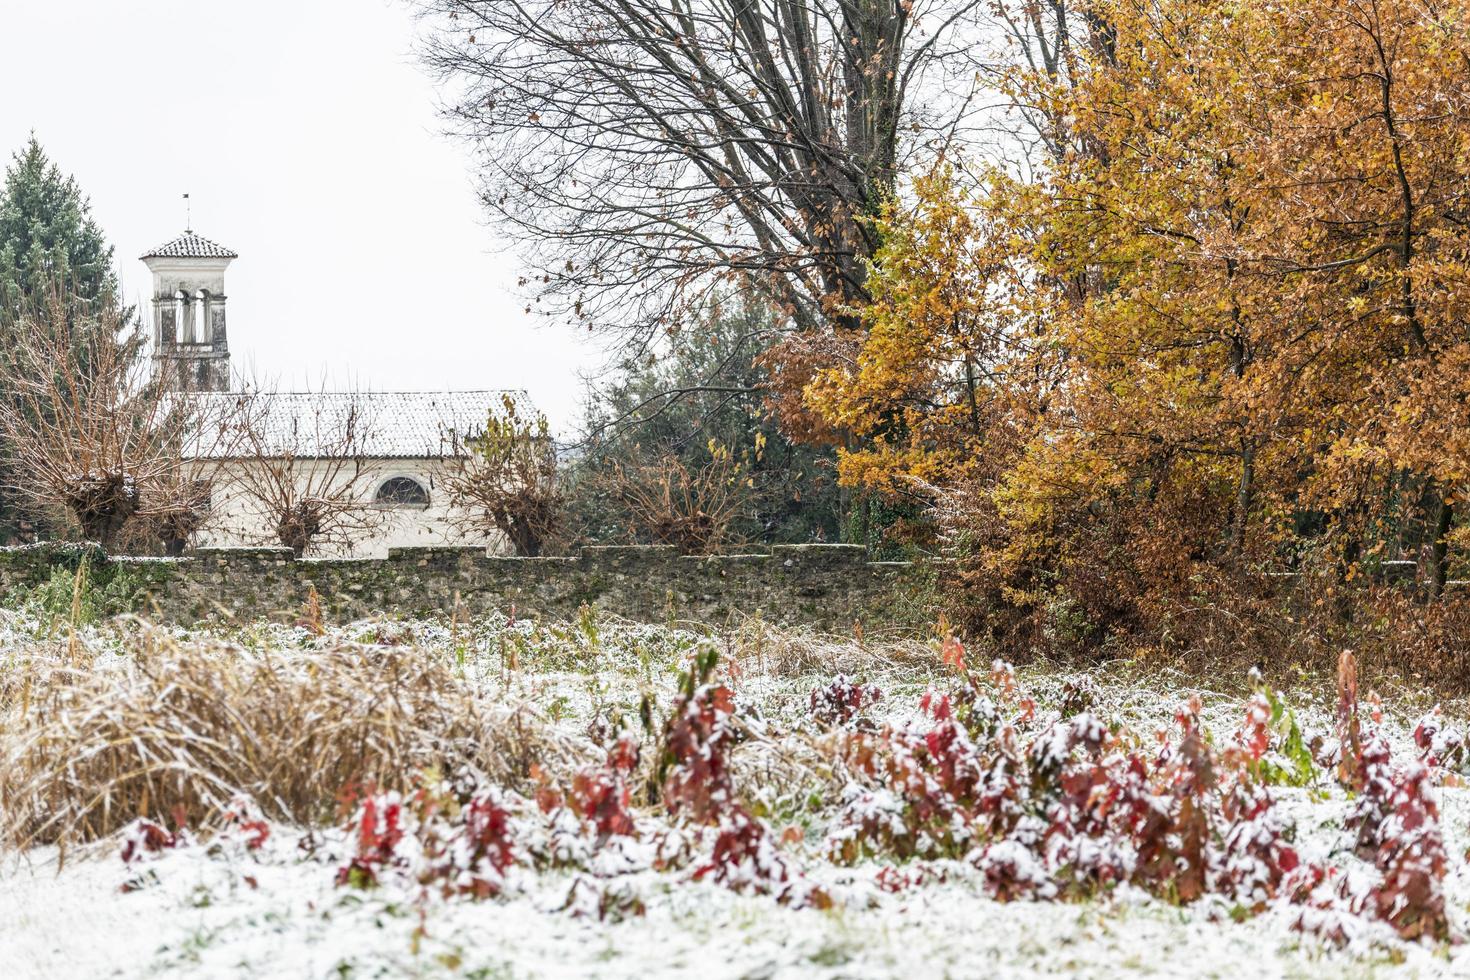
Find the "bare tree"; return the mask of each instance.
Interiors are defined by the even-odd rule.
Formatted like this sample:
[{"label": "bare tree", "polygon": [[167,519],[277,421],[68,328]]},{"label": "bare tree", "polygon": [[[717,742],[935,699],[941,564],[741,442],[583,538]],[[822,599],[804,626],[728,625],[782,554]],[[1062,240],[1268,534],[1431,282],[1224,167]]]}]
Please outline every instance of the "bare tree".
[{"label": "bare tree", "polygon": [[[94,317],[79,319],[62,300],[58,296],[18,321],[0,365],[10,397],[0,400],[0,435],[12,454],[8,464],[20,496],[36,509],[64,511],[83,537],[113,548],[125,527],[179,507],[170,487],[184,470],[187,447],[228,438],[229,427],[206,424],[192,400],[174,395],[153,383],[137,327],[126,323],[115,307],[106,306]],[[207,493],[208,473],[191,476],[194,498]]]},{"label": "bare tree", "polygon": [[969,112],[975,85],[968,30],[988,0],[418,0],[432,26],[424,57],[449,90],[449,118],[477,150],[484,203],[527,247],[544,311],[600,325],[644,330],[675,319],[686,302],[733,278],[752,284],[801,327],[811,328],[825,315],[852,326],[852,308],[865,300],[866,263],[878,245],[868,220],[892,191],[905,153],[930,141],[948,139]]},{"label": "bare tree", "polygon": [[558,476],[556,452],[545,415],[521,406],[512,394],[503,395],[501,409],[490,412],[483,432],[467,440],[468,452],[456,456],[457,466],[446,481],[452,506],[461,514],[461,523],[482,534],[504,533],[519,556],[538,557],[560,529],[563,516],[563,497]]},{"label": "bare tree", "polygon": [[144,499],[148,501],[140,512],[140,522],[147,537],[160,543],[166,555],[176,556],[182,554],[198,533],[204,529],[211,515],[213,482],[206,478],[196,480],[190,473],[187,460],[179,459],[180,464]]},{"label": "bare tree", "polygon": [[238,454],[257,421],[250,415],[258,406],[249,396],[209,395],[182,393],[173,395],[179,438],[169,440],[158,474],[144,489],[137,518],[140,529],[151,540],[161,544],[166,554],[178,555],[215,521],[214,494],[230,460]]},{"label": "bare tree", "polygon": [[291,549],[298,557],[310,550],[321,553],[338,552],[381,529],[389,516],[367,497],[367,466],[375,424],[366,399],[354,393],[284,393],[260,392],[243,395],[197,396],[204,400],[241,400],[245,423],[237,452],[230,452],[222,477],[232,498],[244,503],[242,510],[259,524],[252,530],[263,543],[272,542]]}]

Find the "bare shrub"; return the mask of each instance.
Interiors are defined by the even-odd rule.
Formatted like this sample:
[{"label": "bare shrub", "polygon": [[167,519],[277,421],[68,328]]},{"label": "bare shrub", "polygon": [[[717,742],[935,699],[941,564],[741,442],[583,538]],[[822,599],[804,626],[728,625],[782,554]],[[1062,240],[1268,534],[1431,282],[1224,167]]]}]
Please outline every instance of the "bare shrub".
[{"label": "bare shrub", "polygon": [[503,394],[501,409],[490,411],[483,433],[467,441],[470,452],[458,457],[458,467],[447,480],[452,504],[462,512],[462,522],[481,533],[506,535],[518,555],[532,557],[540,555],[562,527],[563,503],[555,450],[545,415],[520,404],[513,394]]},{"label": "bare shrub", "polygon": [[192,393],[173,396],[173,410],[179,437],[170,440],[154,478],[144,488],[136,523],[143,538],[160,544],[167,555],[178,555],[215,521],[214,495],[228,464],[253,430],[252,401],[239,396],[205,397]]},{"label": "bare shrub", "polygon": [[79,321],[58,295],[16,323],[11,344],[0,363],[9,397],[0,401],[0,438],[12,452],[7,469],[14,475],[19,496],[36,512],[63,512],[81,536],[115,550],[120,545],[160,541],[169,553],[178,554],[205,522],[218,469],[214,462],[229,455],[242,432],[233,401],[208,402],[168,390],[153,377],[137,325],[127,323],[116,307],[104,306],[94,318]]},{"label": "bare shrub", "polygon": [[0,436],[11,452],[10,466],[20,498],[37,511],[61,509],[84,538],[111,546],[126,525],[143,507],[145,490],[168,468],[182,429],[181,407],[151,383],[147,363],[141,356],[141,336],[115,306],[104,306],[96,316],[83,320],[68,309],[59,292],[20,319],[10,334],[11,344],[0,363],[9,397],[0,400]]},{"label": "bare shrub", "polygon": [[368,400],[354,393],[266,393],[223,397],[241,400],[247,405],[238,452],[230,452],[225,474],[231,493],[245,502],[265,527],[260,541],[290,548],[298,557],[309,551],[337,552],[380,530],[390,516],[382,508],[374,506],[366,491],[368,454],[377,421],[370,413]]},{"label": "bare shrub", "polygon": [[742,541],[736,530],[739,519],[750,511],[753,492],[743,464],[723,447],[711,445],[711,461],[700,467],[692,467],[674,455],[663,455],[650,462],[628,467],[615,463],[607,474],[614,494],[628,512],[632,532],[657,544],[673,545],[686,554],[712,554]]},{"label": "bare shrub", "polygon": [[212,495],[212,480],[202,475],[194,475],[187,466],[182,466],[160,481],[152,493],[145,498],[148,502],[144,509],[148,538],[157,539],[167,555],[181,555],[189,543],[206,525],[211,515]]}]

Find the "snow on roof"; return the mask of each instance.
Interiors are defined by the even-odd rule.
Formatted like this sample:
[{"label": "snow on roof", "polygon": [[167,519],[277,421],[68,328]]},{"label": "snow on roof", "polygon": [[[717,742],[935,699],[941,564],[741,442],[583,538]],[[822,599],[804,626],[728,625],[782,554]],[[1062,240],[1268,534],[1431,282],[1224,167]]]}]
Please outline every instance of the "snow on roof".
[{"label": "snow on roof", "polygon": [[160,257],[198,258],[237,258],[238,254],[187,229],[184,234],[143,254],[140,259]]},{"label": "snow on roof", "polygon": [[428,392],[361,392],[203,393],[192,396],[202,401],[202,417],[220,419],[248,419],[252,429],[260,434],[259,449],[220,451],[203,450],[201,457],[254,455],[311,457],[341,454],[349,424],[355,431],[355,453],[376,458],[436,458],[463,455],[465,439],[480,435],[491,410],[500,406],[505,393],[499,390]]}]

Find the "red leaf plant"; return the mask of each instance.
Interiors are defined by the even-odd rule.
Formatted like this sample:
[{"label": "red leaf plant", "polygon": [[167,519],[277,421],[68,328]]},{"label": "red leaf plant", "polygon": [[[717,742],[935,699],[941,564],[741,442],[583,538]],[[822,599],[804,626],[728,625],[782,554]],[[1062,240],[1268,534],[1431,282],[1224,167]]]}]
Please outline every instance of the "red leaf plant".
[{"label": "red leaf plant", "polygon": [[[155,821],[140,817],[124,828],[121,834],[122,842],[120,854],[123,863],[130,868],[166,851],[189,845],[194,842],[194,838],[187,828],[183,809],[179,806],[173,814],[175,829],[171,831]],[[132,875],[119,886],[119,892],[128,893],[141,889],[150,881],[156,880],[150,871]]]},{"label": "red leaf plant", "polygon": [[864,686],[851,680],[845,675],[839,675],[827,685],[812,691],[809,701],[811,714],[816,723],[824,728],[843,727],[849,726],[863,709],[882,699],[882,691],[875,686]]},{"label": "red leaf plant", "polygon": [[247,851],[259,851],[272,834],[270,826],[253,802],[242,796],[236,796],[225,810],[225,835],[242,843]]},{"label": "red leaf plant", "polygon": [[638,742],[628,734],[620,736],[609,751],[605,766],[585,769],[574,777],[567,801],[578,816],[592,824],[597,836],[597,846],[601,846],[614,836],[632,836],[636,834],[634,818],[630,810],[630,791],[627,780],[637,767],[640,753]]},{"label": "red leaf plant", "polygon": [[[1217,751],[1201,727],[1199,698],[1192,698],[1176,713],[1177,735],[1161,733],[1158,753],[1146,755],[1139,741],[1086,710],[1038,722],[1003,663],[991,670],[991,692],[1000,703],[1022,706],[1009,721],[966,673],[954,694],[926,693],[920,703],[925,724],[847,736],[845,756],[856,777],[827,843],[832,858],[849,864],[865,856],[965,858],[980,871],[988,892],[1000,900],[1080,898],[1126,882],[1167,900],[1188,903],[1214,893],[1253,913],[1279,901],[1304,907],[1300,927],[1342,941],[1341,913],[1378,917],[1407,938],[1448,936],[1442,888],[1446,859],[1428,766],[1391,767],[1385,742],[1365,730],[1357,705],[1356,665],[1348,654],[1340,663],[1339,733],[1345,782],[1362,788],[1355,820],[1360,854],[1372,860],[1382,877],[1378,887],[1365,890],[1349,884],[1349,876],[1305,862],[1292,844],[1290,826],[1276,808],[1263,759],[1282,748],[1271,724],[1273,701],[1263,693],[1251,698],[1235,742]],[[1425,724],[1420,744],[1433,746],[1436,735]]]},{"label": "red leaf plant", "polygon": [[139,818],[126,827],[122,833],[121,859],[125,864],[130,865],[166,850],[176,848],[188,842],[192,838],[181,824],[175,831],[168,831],[164,826],[146,818]]},{"label": "red leaf plant", "polygon": [[709,682],[717,659],[713,650],[706,650],[695,656],[665,726],[658,778],[664,804],[670,815],[714,833],[710,857],[693,870],[694,880],[710,879],[734,890],[773,894],[781,903],[796,906],[828,907],[831,899],[790,867],[765,825],[741,804],[734,789],[728,757],[739,737],[733,723],[733,694],[725,685]]},{"label": "red leaf plant", "polygon": [[1433,770],[1445,769],[1452,770],[1461,768],[1466,764],[1467,749],[1464,734],[1456,728],[1446,725],[1441,708],[1437,705],[1431,712],[1420,719],[1413,733],[1413,738],[1421,753],[1421,760]]},{"label": "red leaf plant", "polygon": [[357,846],[351,859],[337,871],[337,884],[373,888],[390,875],[418,883],[426,891],[434,889],[444,896],[494,897],[504,890],[506,871],[519,860],[510,811],[497,787],[477,790],[462,800],[445,791],[422,786],[405,797],[396,792],[366,794],[359,803],[351,824]]}]

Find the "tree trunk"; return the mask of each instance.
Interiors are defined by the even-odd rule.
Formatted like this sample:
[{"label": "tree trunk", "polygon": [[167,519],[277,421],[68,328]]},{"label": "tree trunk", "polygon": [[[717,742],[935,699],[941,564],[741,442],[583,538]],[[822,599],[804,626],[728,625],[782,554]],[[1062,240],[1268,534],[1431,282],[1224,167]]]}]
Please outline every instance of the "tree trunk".
[{"label": "tree trunk", "polygon": [[1424,596],[1427,601],[1438,599],[1443,593],[1447,577],[1446,572],[1448,548],[1448,536],[1453,520],[1453,503],[1437,490],[1437,484],[1432,481],[1427,485],[1423,500],[1427,534],[1422,547],[1420,576],[1424,584]]},{"label": "tree trunk", "polygon": [[1231,535],[1231,553],[1238,560],[1244,554],[1250,508],[1253,495],[1254,457],[1254,448],[1248,439],[1242,441],[1240,456],[1241,460],[1234,517]]}]

